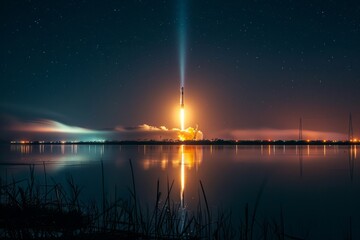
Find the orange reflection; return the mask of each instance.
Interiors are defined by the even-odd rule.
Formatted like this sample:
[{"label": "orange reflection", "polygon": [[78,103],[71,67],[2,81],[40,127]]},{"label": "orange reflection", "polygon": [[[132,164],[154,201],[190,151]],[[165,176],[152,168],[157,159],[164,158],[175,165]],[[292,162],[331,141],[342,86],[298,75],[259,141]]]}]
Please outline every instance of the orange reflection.
[{"label": "orange reflection", "polygon": [[185,158],[184,149],[184,145],[181,145],[181,164],[180,162],[181,170],[180,179],[181,185],[180,196],[181,204],[181,208],[184,208],[184,199],[185,181]]},{"label": "orange reflection", "polygon": [[307,154],[309,157],[310,153],[310,145],[307,145]]},{"label": "orange reflection", "polygon": [[21,145],[20,148],[20,152],[23,154],[28,154],[32,152],[32,150],[33,146],[31,145]]},{"label": "orange reflection", "polygon": [[350,145],[350,154],[353,158],[354,159],[358,158],[357,157],[357,146],[356,145],[352,145],[351,147]]},{"label": "orange reflection", "polygon": [[[191,169],[195,168],[197,169],[201,162],[203,157],[203,153],[202,146],[192,146],[183,145],[179,146],[164,146],[163,148],[151,146],[143,147],[150,151],[144,152],[144,158],[142,161],[142,165],[145,170],[155,167],[159,167],[163,170],[165,170],[169,167],[176,168],[180,166],[184,165],[184,168]],[[178,148],[178,153],[174,152],[174,148]]]},{"label": "orange reflection", "polygon": [[356,160],[357,156],[357,146],[355,144],[354,149],[354,157]]},{"label": "orange reflection", "polygon": [[[180,165],[180,177],[179,175],[180,185],[180,229],[184,226],[186,214],[185,196],[186,180],[187,175],[186,170],[194,169],[197,171],[200,164],[201,164],[203,156],[203,146],[191,146],[183,145],[179,146],[164,146],[159,147],[153,146],[147,146],[152,149],[145,153],[145,158],[142,162],[143,167],[146,171],[152,167],[160,167],[163,171],[170,167],[173,168],[178,168]],[[174,148],[178,149],[178,151],[174,151]]]}]

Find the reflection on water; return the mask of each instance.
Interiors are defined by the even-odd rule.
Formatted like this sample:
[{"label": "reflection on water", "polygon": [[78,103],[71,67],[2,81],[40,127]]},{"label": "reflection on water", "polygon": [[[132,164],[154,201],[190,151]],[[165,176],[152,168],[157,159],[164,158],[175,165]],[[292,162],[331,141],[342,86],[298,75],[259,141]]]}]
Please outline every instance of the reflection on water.
[{"label": "reflection on water", "polygon": [[[186,170],[190,170],[194,169],[197,171],[202,161],[203,155],[203,146],[192,146],[186,145],[176,146],[177,150],[175,155],[172,146],[171,148],[160,146],[157,148],[149,148],[149,146],[143,145],[143,153],[144,157],[142,161],[143,169],[148,170],[151,168],[160,168],[164,171],[169,167],[177,169],[180,167],[179,171],[180,181],[180,205],[181,209],[185,210],[185,196],[186,174]],[[212,153],[212,146],[210,146],[210,150]]]},{"label": "reflection on water", "polygon": [[185,160],[184,145],[181,145],[181,172],[180,176],[181,188],[180,194],[181,204],[181,208],[184,208],[184,199],[185,181]]},{"label": "reflection on water", "polygon": [[185,222],[185,203],[184,205],[185,197],[184,198],[185,190],[185,160],[184,145],[181,145],[181,169],[180,180],[181,184],[180,193],[180,214],[181,218],[180,221],[180,233],[181,231],[182,233]]},{"label": "reflection on water", "polygon": [[[343,152],[347,152],[349,162],[350,166],[354,166],[354,162],[357,157],[357,145],[345,146],[332,146],[328,145],[318,146],[284,146],[273,145],[247,146],[190,146],[186,145],[178,146],[163,146],[143,145],[136,146],[137,150],[136,157],[141,164],[144,171],[152,169],[160,169],[164,171],[170,168],[176,169],[180,167],[180,171],[187,169],[191,170],[194,168],[197,172],[202,163],[204,151],[212,155],[221,153],[226,148],[226,154],[230,156],[229,160],[244,160],[256,158],[266,159],[266,156],[271,158],[278,159],[284,157],[292,158],[297,156],[301,175],[303,174],[304,154],[307,159],[318,160],[322,158],[331,158],[335,157]],[[112,156],[117,160],[123,148],[125,148],[125,153],[134,148],[133,146],[80,145],[67,145],[63,144],[55,145],[33,145],[22,144],[18,145],[11,145],[7,149],[3,147],[0,151],[7,156],[1,160],[2,162],[25,163],[35,163],[40,160],[47,162],[57,162],[62,161],[66,162],[66,159],[81,160],[79,159],[98,160],[105,156]],[[234,155],[231,155],[231,150],[233,150]],[[255,151],[248,151],[251,149]],[[109,151],[107,155],[106,151]]]},{"label": "reflection on water", "polygon": [[132,186],[128,158],[133,160],[137,186],[141,199],[148,203],[153,203],[156,190],[155,184],[157,179],[162,183],[174,180],[173,200],[180,205],[181,216],[186,216],[185,211],[196,210],[199,190],[199,179],[204,183],[209,204],[213,207],[232,208],[233,212],[240,213],[246,204],[254,204],[260,186],[264,178],[268,179],[259,208],[259,213],[269,217],[279,216],[280,205],[284,211],[284,217],[289,225],[302,225],[320,233],[322,229],[335,229],[328,232],[330,237],[337,236],[341,239],[342,221],[352,216],[354,226],[359,226],[358,234],[360,238],[360,219],[354,217],[360,215],[360,185],[359,164],[357,164],[357,146],[312,145],[296,146],[265,145],[261,146],[163,146],[76,145],[58,144],[60,145],[0,145],[0,177],[4,176],[6,172],[9,176],[28,172],[28,168],[22,166],[28,164],[43,165],[44,162],[49,175],[65,176],[70,173],[76,176],[80,186],[85,185],[85,189],[95,196],[99,196],[101,179],[100,160],[103,159],[108,195],[116,184],[126,196],[128,186]]},{"label": "reflection on water", "polygon": [[299,146],[300,148],[298,153],[299,161],[300,177],[304,176],[303,175],[303,146]]},{"label": "reflection on water", "polygon": [[[184,145],[173,147],[165,146],[160,146],[156,147],[152,146],[151,150],[149,152],[149,146],[143,145],[145,146],[141,146],[143,149],[143,157],[142,162],[144,170],[148,170],[151,168],[156,168],[160,167],[163,171],[170,167],[176,168],[183,165],[187,168],[190,169],[194,168],[198,169],[199,165],[201,164],[203,147],[201,146],[192,146]],[[174,149],[176,151],[174,154]]]},{"label": "reflection on water", "polygon": [[349,146],[348,156],[349,160],[349,170],[351,182],[353,182],[354,174],[355,162],[357,151],[357,146],[355,145],[351,145],[353,146]]}]

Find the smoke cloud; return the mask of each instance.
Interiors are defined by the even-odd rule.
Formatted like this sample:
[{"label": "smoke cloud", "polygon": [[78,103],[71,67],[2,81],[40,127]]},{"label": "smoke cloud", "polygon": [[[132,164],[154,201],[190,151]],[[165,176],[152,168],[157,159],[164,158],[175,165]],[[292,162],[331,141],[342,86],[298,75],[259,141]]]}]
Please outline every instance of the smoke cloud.
[{"label": "smoke cloud", "polygon": [[204,137],[201,131],[195,129],[190,127],[183,131],[178,128],[174,128],[170,129],[164,126],[157,127],[146,124],[143,124],[135,127],[116,127],[115,129],[124,139],[129,140],[157,140],[161,141],[166,140],[176,140],[180,139],[185,140],[194,140],[192,139],[200,140]]},{"label": "smoke cloud", "polygon": [[75,140],[80,141],[91,141],[100,140],[105,138],[110,134],[106,131],[89,129],[81,127],[68,125],[54,120],[44,119],[39,119],[24,121],[18,119],[11,117],[13,118],[2,119],[2,126],[0,129],[2,140],[10,141],[12,140],[47,141],[60,141],[64,140],[69,141]]},{"label": "smoke cloud", "polygon": [[[243,129],[231,130],[225,131],[219,134],[228,139],[249,140],[264,140],[268,139],[279,140],[294,140],[298,139],[299,133],[299,129],[272,129],[269,128],[265,129]],[[334,132],[319,131],[303,130],[302,135],[304,140],[308,139],[315,140],[344,140],[347,138],[345,134]]]},{"label": "smoke cloud", "polygon": [[2,140],[9,141],[18,141],[22,140],[33,141],[93,141],[116,140],[158,140],[156,141],[177,140],[181,138],[184,140],[202,139],[202,132],[194,129],[195,128],[189,128],[183,131],[177,128],[168,129],[167,127],[163,126],[158,127],[145,124],[130,127],[120,126],[104,130],[83,128],[83,127],[68,125],[55,120],[45,119],[39,119],[23,121],[13,117],[9,117],[4,120],[3,118],[0,130]]}]

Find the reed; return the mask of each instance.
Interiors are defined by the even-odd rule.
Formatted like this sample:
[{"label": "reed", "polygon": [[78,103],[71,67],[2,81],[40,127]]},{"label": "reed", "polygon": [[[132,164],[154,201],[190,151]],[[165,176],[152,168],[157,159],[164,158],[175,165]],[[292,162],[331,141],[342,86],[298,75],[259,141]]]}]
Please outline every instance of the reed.
[{"label": "reed", "polygon": [[[167,179],[165,193],[161,192],[161,182],[157,179],[156,186],[155,201],[150,207],[142,203],[137,192],[135,174],[131,160],[129,160],[132,180],[132,185],[129,191],[130,197],[126,199],[118,197],[116,185],[114,198],[110,199],[105,195],[105,174],[103,164],[101,160],[102,203],[91,202],[85,203],[81,201],[82,188],[77,185],[71,176],[67,177],[66,187],[53,180],[49,182],[44,163],[44,185],[37,181],[35,176],[34,165],[29,165],[29,175],[28,179],[5,181],[0,177],[0,239],[165,239],[277,239],[281,240],[288,239],[304,239],[301,237],[291,235],[286,232],[283,208],[280,209],[280,220],[259,219],[257,215],[262,194],[266,184],[265,180],[261,185],[253,208],[247,202],[240,219],[240,226],[233,222],[234,213],[230,210],[218,209],[215,213],[211,211],[204,183],[199,180],[199,196],[196,210],[192,211],[183,208],[179,202],[171,198],[174,182]],[[352,223],[350,218],[346,239],[352,239]]]}]

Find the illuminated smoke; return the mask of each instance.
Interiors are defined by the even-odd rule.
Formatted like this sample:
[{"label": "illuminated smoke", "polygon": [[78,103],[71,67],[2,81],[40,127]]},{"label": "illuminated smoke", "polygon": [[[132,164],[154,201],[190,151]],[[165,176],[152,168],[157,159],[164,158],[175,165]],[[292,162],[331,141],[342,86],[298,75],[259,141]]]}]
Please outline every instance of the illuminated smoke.
[{"label": "illuminated smoke", "polygon": [[106,131],[89,129],[81,127],[68,125],[54,120],[44,119],[40,119],[29,121],[23,121],[13,118],[12,120],[5,123],[5,127],[1,128],[0,131],[3,140],[18,140],[41,141],[98,141],[107,139],[112,136],[110,131]]},{"label": "illuminated smoke", "polygon": [[[194,139],[195,133],[195,129],[189,128],[184,131],[182,131],[178,128],[169,129],[163,125],[158,127],[144,124],[133,127],[124,127],[120,126],[105,130],[98,130],[68,125],[54,120],[44,119],[38,119],[30,121],[24,121],[15,118],[1,125],[0,132],[2,140],[17,141],[23,140],[34,141],[93,141],[116,140],[154,140],[158,141],[175,140],[179,140],[179,137],[186,140]],[[196,131],[196,139],[202,138],[202,134],[201,131]]]},{"label": "illuminated smoke", "polygon": [[116,127],[115,129],[121,136],[127,140],[185,140],[199,140],[203,139],[203,134],[199,129],[190,127],[184,130],[178,129],[180,128],[175,128],[169,129],[164,126],[157,127],[155,126],[151,126],[147,124],[143,124],[135,127]]},{"label": "illuminated smoke", "polygon": [[29,122],[14,124],[10,129],[14,131],[30,132],[57,133],[76,133],[80,134],[89,133],[89,134],[97,132],[97,131],[84,128],[81,127],[71,126],[52,120],[42,119],[38,120],[37,120]]},{"label": "illuminated smoke", "polygon": [[[298,129],[265,129],[241,129],[225,131],[217,135],[226,139],[250,140],[266,140],[270,139],[275,140],[297,140],[299,131]],[[319,131],[303,130],[303,139],[308,140],[306,139],[313,140],[346,140],[346,135],[341,133],[335,132]]]},{"label": "illuminated smoke", "polygon": [[183,130],[179,130],[178,136],[179,140],[183,141],[188,140],[202,140],[203,138],[203,133],[199,130],[196,128],[188,127],[187,129]]}]

